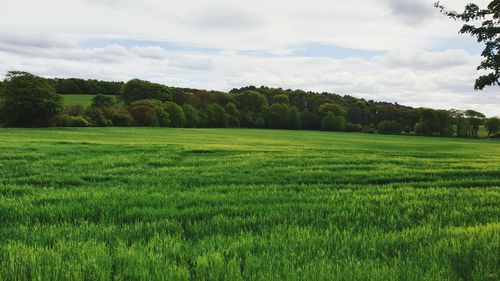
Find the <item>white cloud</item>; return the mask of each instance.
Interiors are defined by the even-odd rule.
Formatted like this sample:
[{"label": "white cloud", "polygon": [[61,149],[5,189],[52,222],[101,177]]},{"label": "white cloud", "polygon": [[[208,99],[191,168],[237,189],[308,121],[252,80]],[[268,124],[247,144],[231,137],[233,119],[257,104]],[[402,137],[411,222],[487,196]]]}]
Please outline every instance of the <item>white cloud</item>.
[{"label": "white cloud", "polygon": [[402,0],[386,0],[387,3],[391,10],[392,14],[400,19],[402,23],[409,24],[419,24],[427,20],[428,20],[436,14],[433,8],[428,1],[422,0],[400,1]]},{"label": "white cloud", "polygon": [[417,70],[433,70],[446,68],[454,66],[466,65],[469,66],[475,63],[480,63],[476,56],[470,56],[465,50],[448,50],[441,52],[431,52],[417,49],[415,50],[398,50],[392,51],[383,56],[379,56],[374,58],[375,61],[393,68],[411,68]]},{"label": "white cloud", "polygon": [[[145,39],[163,40],[223,49],[252,50],[264,50],[285,49],[308,42],[316,42],[350,48],[374,50],[386,50],[408,48],[432,47],[436,40],[456,37],[458,24],[441,16],[435,16],[417,26],[399,24],[401,17],[411,17],[420,13],[439,15],[439,10],[432,8],[434,0],[359,0],[354,2],[344,1],[316,0],[312,3],[304,0],[242,0],[237,2],[225,0],[211,1],[188,0],[178,1],[171,0],[157,1],[152,0],[118,1],[77,0],[73,1],[53,0],[38,1],[34,0],[5,1],[0,2],[0,25],[3,30],[13,29],[20,34],[31,31],[59,34],[74,34],[80,37]],[[465,5],[465,0],[443,2],[457,8],[459,2]]]},{"label": "white cloud", "polygon": [[201,28],[205,30],[216,30],[220,31],[233,30],[248,30],[263,27],[266,21],[257,13],[244,9],[237,5],[226,3],[215,3],[208,3],[186,15],[183,20],[187,23],[192,25],[196,28]]},{"label": "white cloud", "polygon": [[140,57],[145,58],[159,60],[168,58],[169,54],[166,50],[157,46],[153,46],[141,47],[135,46],[130,49],[130,51],[134,53]]},{"label": "white cloud", "polygon": [[[434,0],[368,0],[346,1],[317,0],[313,2],[302,0],[242,0],[237,2],[226,0],[205,1],[193,0],[174,1],[170,0],[77,0],[73,1],[53,0],[40,1],[30,0],[0,1],[0,72],[16,69],[31,71],[39,75],[124,80],[136,77],[178,86],[224,90],[252,84],[351,94],[369,99],[392,101],[415,106],[433,106],[441,108],[473,108],[492,115],[500,115],[500,104],[497,87],[478,94],[472,90],[479,57],[455,42],[460,42],[466,38],[457,35],[460,24],[440,15],[438,10],[433,8]],[[311,44],[375,51],[386,53],[372,58],[354,53],[352,57],[345,59],[330,57],[300,57],[294,53]],[[174,43],[179,46],[214,48],[213,51],[172,50],[160,44],[134,44],[140,40],[152,40]],[[462,9],[468,0],[442,0],[443,4],[452,9]],[[109,43],[90,47],[83,44],[91,39],[98,42],[102,39]],[[479,0],[479,4],[486,5],[489,0]]]}]

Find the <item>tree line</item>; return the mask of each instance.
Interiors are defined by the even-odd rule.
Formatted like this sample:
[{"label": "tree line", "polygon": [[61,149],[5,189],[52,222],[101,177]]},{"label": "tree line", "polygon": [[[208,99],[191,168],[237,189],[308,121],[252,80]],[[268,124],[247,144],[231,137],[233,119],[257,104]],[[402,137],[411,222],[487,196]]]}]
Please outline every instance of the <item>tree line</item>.
[{"label": "tree line", "polygon": [[[136,79],[125,82],[106,82],[94,80],[73,79],[48,79],[36,76],[26,72],[9,71],[0,86],[0,124],[7,127],[42,127],[55,126],[59,127],[120,126],[177,127],[198,128],[265,128],[274,129],[339,131],[392,134],[408,134],[442,136],[477,137],[480,126],[484,125],[491,137],[499,137],[500,119],[496,117],[486,119],[484,114],[471,110],[439,110],[427,108],[414,108],[393,103],[378,102],[330,93],[319,93],[277,88],[251,86],[232,90],[228,93],[222,92],[170,87],[152,82]],[[59,94],[64,87],[64,94],[94,94],[91,105],[86,108],[81,105],[64,105]],[[93,88],[88,93],[83,90]],[[68,86],[73,83],[79,87]]]},{"label": "tree line", "polygon": [[92,79],[87,80],[76,78],[56,78],[54,79],[47,79],[49,83],[53,86],[57,94],[70,94],[93,95],[101,94],[106,95],[119,95],[123,86],[124,82],[115,82],[103,81]]}]

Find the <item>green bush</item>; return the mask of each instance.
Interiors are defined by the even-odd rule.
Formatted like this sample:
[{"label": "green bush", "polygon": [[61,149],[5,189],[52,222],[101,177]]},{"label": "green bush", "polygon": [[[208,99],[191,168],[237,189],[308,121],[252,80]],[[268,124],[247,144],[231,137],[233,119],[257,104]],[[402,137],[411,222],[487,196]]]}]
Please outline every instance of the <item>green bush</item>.
[{"label": "green bush", "polygon": [[71,127],[88,127],[90,126],[90,122],[82,116],[70,116],[71,123]]},{"label": "green bush", "polygon": [[413,129],[411,128],[413,127],[411,127],[407,125],[407,126],[404,127],[403,130],[404,133],[409,134],[411,133]]},{"label": "green bush", "polygon": [[345,128],[346,128],[347,133],[348,132],[361,132],[363,130],[363,126],[359,124],[347,123]]},{"label": "green bush", "polygon": [[91,121],[94,126],[99,127],[106,127],[111,126],[113,125],[111,121],[112,120],[107,119],[102,110],[98,108],[94,107],[89,107],[85,112],[85,116]]},{"label": "green bush", "polygon": [[384,134],[399,134],[401,133],[403,129],[400,123],[396,121],[390,120],[386,120],[380,122],[377,128],[379,133]]},{"label": "green bush", "polygon": [[154,109],[150,107],[142,105],[137,105],[139,106],[134,106],[129,109],[131,115],[137,124],[141,126],[154,126],[156,123],[156,118]]},{"label": "green bush", "polygon": [[158,126],[165,127],[170,125],[169,114],[164,110],[164,106],[162,102],[157,100],[147,99],[149,100],[141,100],[132,102],[128,109],[132,117],[138,125],[143,126],[151,126],[153,127]]},{"label": "green bush", "polygon": [[58,114],[51,119],[51,124],[52,126],[61,127],[88,127],[92,124],[89,121],[82,116],[71,116],[67,114]]},{"label": "green bush", "polygon": [[117,126],[122,127],[132,126],[134,124],[134,120],[130,114],[129,111],[122,107],[107,107],[105,108],[101,108],[102,111],[106,119],[110,120],[111,121],[113,126]]},{"label": "green bush", "polygon": [[323,121],[322,125],[322,129],[326,131],[345,131],[346,122],[344,117],[342,116],[337,116],[332,112],[328,112],[324,118]]},{"label": "green bush", "polygon": [[368,126],[364,126],[362,130],[363,133],[366,133],[373,134],[377,132],[376,128],[372,125],[366,125]]},{"label": "green bush", "polygon": [[64,108],[64,112],[69,115],[72,116],[79,116],[84,115],[85,111],[85,109],[82,105],[78,104],[72,104],[68,105],[65,105]]},{"label": "green bush", "polygon": [[51,126],[60,127],[67,127],[69,123],[69,118],[70,116],[66,114],[60,114],[53,116],[51,119]]},{"label": "green bush", "polygon": [[97,107],[102,108],[111,107],[115,105],[114,97],[111,96],[107,96],[99,94],[100,95],[97,95],[92,98],[92,102],[91,106],[93,107]]},{"label": "green bush", "polygon": [[488,136],[494,137],[498,136],[498,134],[500,130],[500,118],[496,117],[492,117],[492,118],[487,119],[484,124],[485,127],[488,132]]}]

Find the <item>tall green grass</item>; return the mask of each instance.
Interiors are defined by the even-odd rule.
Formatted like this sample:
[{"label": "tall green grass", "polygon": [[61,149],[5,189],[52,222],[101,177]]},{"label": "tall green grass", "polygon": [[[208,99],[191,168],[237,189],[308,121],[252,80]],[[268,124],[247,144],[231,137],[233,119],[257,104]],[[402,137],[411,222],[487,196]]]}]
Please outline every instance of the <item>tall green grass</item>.
[{"label": "tall green grass", "polygon": [[500,144],[496,141],[336,133],[218,129],[145,129],[94,128],[90,129],[0,129],[0,280],[498,280],[500,276]]}]

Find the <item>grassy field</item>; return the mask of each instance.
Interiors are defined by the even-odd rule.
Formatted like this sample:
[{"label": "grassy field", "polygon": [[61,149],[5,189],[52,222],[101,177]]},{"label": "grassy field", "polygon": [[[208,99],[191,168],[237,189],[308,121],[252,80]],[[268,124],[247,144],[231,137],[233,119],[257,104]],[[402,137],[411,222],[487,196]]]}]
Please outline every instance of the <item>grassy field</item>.
[{"label": "grassy field", "polygon": [[71,105],[78,104],[86,107],[91,105],[93,96],[95,95],[74,95],[70,94],[72,95],[61,95],[63,98],[63,103],[66,105]]},{"label": "grassy field", "polygon": [[298,131],[209,129],[92,129],[0,129],[0,280],[500,280],[500,142],[477,140]]}]

